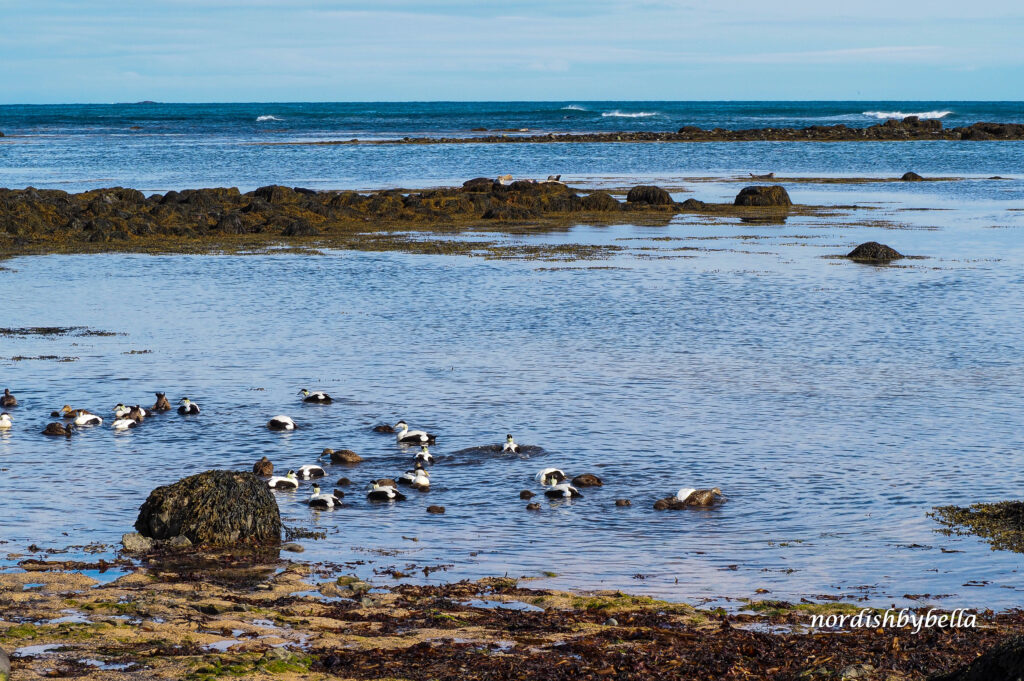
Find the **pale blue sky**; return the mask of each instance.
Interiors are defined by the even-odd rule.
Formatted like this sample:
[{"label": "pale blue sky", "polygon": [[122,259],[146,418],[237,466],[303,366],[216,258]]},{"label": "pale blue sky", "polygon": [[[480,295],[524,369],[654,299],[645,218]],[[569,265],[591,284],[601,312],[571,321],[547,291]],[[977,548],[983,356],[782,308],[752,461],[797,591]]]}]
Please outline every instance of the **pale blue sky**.
[{"label": "pale blue sky", "polygon": [[969,3],[938,0],[777,1],[751,0],[689,3],[660,0],[511,0],[504,2],[449,0],[304,1],[294,2],[207,0],[33,2],[0,0],[0,103],[164,101],[585,100],[816,99],[1024,100],[1024,3],[1007,1]]}]

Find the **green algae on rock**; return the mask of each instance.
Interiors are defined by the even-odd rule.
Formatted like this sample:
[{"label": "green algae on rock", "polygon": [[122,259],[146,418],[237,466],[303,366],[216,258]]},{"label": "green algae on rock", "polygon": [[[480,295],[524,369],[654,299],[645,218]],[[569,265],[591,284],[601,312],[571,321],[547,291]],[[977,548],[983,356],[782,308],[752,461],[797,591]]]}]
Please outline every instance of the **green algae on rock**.
[{"label": "green algae on rock", "polygon": [[1024,501],[1009,500],[995,503],[979,503],[966,507],[952,505],[935,507],[928,515],[947,528],[939,531],[946,534],[975,535],[988,541],[993,550],[1007,550],[1024,554]]}]

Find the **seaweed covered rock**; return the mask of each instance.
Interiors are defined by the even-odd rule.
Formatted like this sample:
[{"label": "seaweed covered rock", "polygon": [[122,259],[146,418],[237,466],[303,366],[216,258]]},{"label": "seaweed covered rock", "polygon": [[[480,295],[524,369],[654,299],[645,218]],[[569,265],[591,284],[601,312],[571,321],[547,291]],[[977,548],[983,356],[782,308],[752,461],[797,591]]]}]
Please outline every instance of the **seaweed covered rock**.
[{"label": "seaweed covered rock", "polygon": [[777,185],[769,185],[765,186],[751,186],[745,187],[739,192],[734,201],[734,205],[739,206],[791,206],[792,203],[788,194],[784,187]]},{"label": "seaweed covered rock", "polygon": [[693,198],[689,198],[682,202],[681,207],[686,210],[704,210],[706,206],[705,202]]},{"label": "seaweed covered rock", "polygon": [[932,681],[982,681],[1024,679],[1024,636],[1014,636],[995,646],[974,660],[968,665],[951,673],[942,676],[932,677]]},{"label": "seaweed covered rock", "polygon": [[491,192],[495,184],[494,180],[483,177],[479,177],[464,181],[462,188],[464,192],[474,192],[487,193]]},{"label": "seaweed covered rock", "polygon": [[281,521],[277,504],[266,483],[253,474],[245,472],[211,470],[153,490],[140,509],[135,528],[144,536],[163,541],[180,535],[188,538],[194,545],[231,546],[239,544],[262,545],[276,544],[280,541]]},{"label": "seaweed covered rock", "polygon": [[657,186],[641,185],[632,188],[627,195],[627,203],[644,203],[650,205],[663,205],[668,206],[674,203],[669,192]]},{"label": "seaweed covered rock", "polygon": [[924,178],[920,175],[912,171],[908,171],[901,176],[901,181],[922,181]]},{"label": "seaweed covered rock", "polygon": [[599,212],[603,212],[618,211],[622,209],[622,204],[608,193],[603,191],[595,191],[582,198],[582,203],[584,210]]},{"label": "seaweed covered rock", "polygon": [[872,241],[863,243],[859,245],[849,253],[846,257],[855,260],[869,262],[884,262],[905,257],[900,253],[889,246]]},{"label": "seaweed covered rock", "polygon": [[978,503],[968,507],[950,506],[936,507],[930,515],[948,528],[946,533],[971,534],[981,537],[989,542],[992,548],[1024,553],[1024,501],[1011,500],[993,503]]}]

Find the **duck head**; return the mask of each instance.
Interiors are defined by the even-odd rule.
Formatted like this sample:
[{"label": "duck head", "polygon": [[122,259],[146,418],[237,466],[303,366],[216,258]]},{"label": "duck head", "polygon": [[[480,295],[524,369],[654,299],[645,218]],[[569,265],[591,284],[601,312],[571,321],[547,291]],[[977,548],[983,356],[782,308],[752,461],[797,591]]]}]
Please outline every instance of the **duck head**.
[{"label": "duck head", "polygon": [[71,414],[74,410],[67,404],[66,404],[61,408],[60,413],[65,414]]},{"label": "duck head", "polygon": [[312,496],[316,496],[320,495],[321,491],[319,485],[315,484],[312,487]]},{"label": "duck head", "polygon": [[400,421],[394,426],[395,430],[399,431],[408,430],[408,424],[404,421]]},{"label": "duck head", "polygon": [[298,394],[299,394],[303,396],[309,396],[311,392],[307,389],[304,388],[300,390]]},{"label": "duck head", "polygon": [[506,442],[509,444],[514,444],[513,436],[511,434],[507,434],[506,438]]}]

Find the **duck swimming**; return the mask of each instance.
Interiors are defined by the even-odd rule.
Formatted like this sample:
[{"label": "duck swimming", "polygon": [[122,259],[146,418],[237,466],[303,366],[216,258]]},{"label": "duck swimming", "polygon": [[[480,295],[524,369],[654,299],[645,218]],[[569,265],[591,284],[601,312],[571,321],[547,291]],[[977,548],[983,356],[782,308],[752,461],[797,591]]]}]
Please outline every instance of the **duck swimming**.
[{"label": "duck swimming", "polygon": [[268,481],[268,486],[271,488],[285,490],[293,490],[298,488],[299,484],[294,470],[289,470],[286,476],[272,476]]},{"label": "duck swimming", "polygon": [[12,424],[12,420],[10,414],[6,412],[2,412],[4,413],[0,413],[0,430],[6,430],[11,428]]},{"label": "duck swimming", "polygon": [[134,418],[135,415],[141,418],[147,417],[148,413],[138,405],[130,407],[127,406],[122,403],[118,403],[113,410],[115,417],[120,418]]},{"label": "duck swimming", "polygon": [[156,392],[155,394],[157,399],[152,409],[153,412],[161,412],[170,411],[172,408],[164,393]]},{"label": "duck swimming", "polygon": [[342,503],[339,495],[343,496],[343,494],[336,490],[332,493],[321,493],[321,489],[318,485],[314,484],[312,488],[312,493],[308,502],[310,506],[316,508],[331,509],[341,507]]},{"label": "duck swimming", "polygon": [[678,501],[688,506],[708,506],[713,505],[719,501],[725,499],[719,487],[709,489],[703,489],[683,488],[678,491],[675,498]]},{"label": "duck swimming", "polygon": [[47,425],[42,434],[50,436],[66,436],[70,437],[75,427],[71,424],[66,425],[54,422]]},{"label": "duck swimming", "polygon": [[506,440],[502,448],[502,453],[510,452],[513,453],[519,453],[521,447],[516,443],[515,443],[512,434],[507,434]]},{"label": "duck swimming", "polygon": [[312,392],[304,388],[298,393],[303,396],[303,402],[307,403],[330,404],[334,401],[327,393],[320,391],[314,391]]},{"label": "duck swimming", "polygon": [[566,480],[566,476],[562,470],[555,468],[545,468],[536,474],[535,479],[543,485],[558,485]]},{"label": "duck swimming", "polygon": [[410,485],[419,488],[428,488],[430,484],[429,476],[429,472],[425,470],[418,461],[414,470],[407,471],[396,480],[400,484]]},{"label": "duck swimming", "polygon": [[553,486],[544,492],[547,497],[552,498],[578,498],[583,496],[575,487],[568,483],[562,483]]},{"label": "duck swimming", "polygon": [[180,402],[181,405],[178,409],[178,413],[184,415],[196,415],[200,414],[200,409],[198,405],[190,401],[189,398],[185,397]]},{"label": "duck swimming", "polygon": [[95,426],[102,425],[104,419],[86,410],[77,410],[77,414],[73,420],[74,425],[79,426]]},{"label": "duck swimming", "polygon": [[278,415],[268,421],[267,426],[270,430],[283,431],[288,431],[295,430],[297,426],[290,417],[282,415]]},{"label": "duck swimming", "polygon": [[435,459],[430,453],[427,445],[423,444],[420,451],[415,456],[415,462],[429,465],[434,463]]},{"label": "duck swimming", "polygon": [[397,441],[401,444],[435,444],[435,436],[424,431],[420,430],[410,430],[406,422],[400,421],[395,425],[396,437]]},{"label": "duck swimming", "polygon": [[327,474],[322,467],[315,465],[303,465],[298,470],[298,477],[305,480],[323,477]]},{"label": "duck swimming", "polygon": [[367,498],[372,501],[401,501],[406,499],[406,496],[398,491],[395,487],[379,484],[379,481],[375,481],[371,486],[367,494]]},{"label": "duck swimming", "polygon": [[0,396],[0,407],[12,407],[17,406],[17,401],[15,397],[11,394],[9,389],[5,388],[3,396]]},{"label": "duck swimming", "polygon": [[125,430],[136,427],[140,423],[139,419],[125,417],[116,419],[112,424],[112,428],[115,430]]},{"label": "duck swimming", "polygon": [[253,473],[258,476],[267,477],[272,476],[274,468],[272,463],[265,455],[260,460],[255,463],[253,467]]}]

